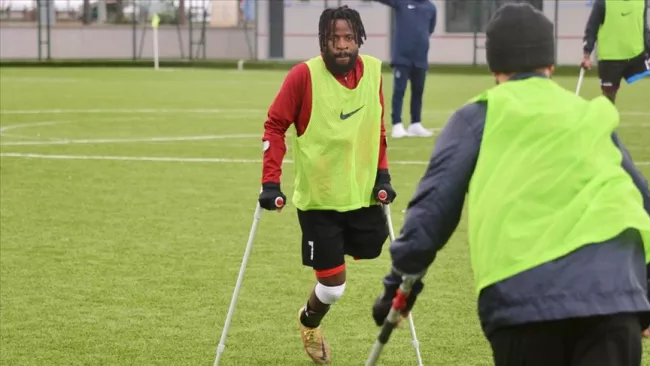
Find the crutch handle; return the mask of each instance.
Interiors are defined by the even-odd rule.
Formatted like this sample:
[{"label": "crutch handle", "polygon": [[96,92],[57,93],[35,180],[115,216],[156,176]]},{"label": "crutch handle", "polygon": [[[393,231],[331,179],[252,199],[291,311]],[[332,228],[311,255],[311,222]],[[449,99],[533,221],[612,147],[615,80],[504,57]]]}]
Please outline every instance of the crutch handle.
[{"label": "crutch handle", "polygon": [[[370,354],[366,362],[365,366],[375,366],[384,345],[387,344],[392,332],[399,322],[401,313],[407,306],[407,300],[414,284],[418,277],[414,276],[403,276],[403,280],[398,290],[396,295],[393,299],[391,308],[383,324],[379,334],[376,339]],[[418,351],[418,359],[419,357],[419,349]]]},{"label": "crutch handle", "polygon": [[377,195],[377,198],[381,201],[383,201],[387,199],[388,198],[388,194],[386,190],[380,190]]},{"label": "crutch handle", "polygon": [[382,344],[386,344],[391,333],[394,327],[398,324],[401,313],[406,309],[408,297],[412,289],[414,283],[416,279],[414,278],[405,276],[399,288],[396,293],[396,295],[393,299],[391,308],[388,315],[385,320],[380,333],[378,339]]},{"label": "crutch handle", "polygon": [[275,207],[279,209],[283,207],[284,205],[284,199],[281,197],[276,197],[275,202],[274,200]]}]

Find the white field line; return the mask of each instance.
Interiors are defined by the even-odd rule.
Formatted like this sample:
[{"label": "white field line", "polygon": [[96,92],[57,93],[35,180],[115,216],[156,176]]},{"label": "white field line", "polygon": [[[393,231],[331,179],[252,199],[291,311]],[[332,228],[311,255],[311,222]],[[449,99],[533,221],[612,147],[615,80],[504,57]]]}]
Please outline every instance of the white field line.
[{"label": "white field line", "polygon": [[247,109],[167,109],[163,108],[159,109],[147,108],[142,109],[60,109],[38,110],[0,110],[0,115],[46,115],[69,114],[158,114],[181,113],[206,114],[237,113],[241,113],[245,114],[250,113],[265,113],[268,111],[261,109],[255,109],[251,108]]},{"label": "white field line", "polygon": [[21,158],[44,159],[67,160],[101,160],[124,161],[138,161],[161,162],[180,162],[203,163],[261,163],[262,160],[251,159],[207,158],[192,158],[170,157],[122,156],[95,156],[73,155],[56,155],[25,153],[1,153],[0,157],[12,157]]},{"label": "white field line", "polygon": [[[74,139],[55,137],[51,137],[44,140],[34,140],[34,137],[21,135],[7,134],[6,131],[42,126],[69,123],[74,121],[63,120],[65,121],[47,121],[9,125],[9,126],[0,127],[0,137],[13,137],[23,139],[23,141],[16,141],[0,142],[0,146],[37,146],[56,145],[79,144],[93,144],[159,142],[195,141],[225,139],[254,138],[261,138],[260,134],[230,134],[190,136],[174,136],[127,138],[111,138],[89,139]],[[118,121],[144,121],[151,118],[137,117],[128,117],[124,118],[94,119],[92,121],[109,121],[113,122]]]},{"label": "white field line", "polygon": [[[145,108],[123,109],[58,109],[36,110],[0,110],[0,115],[37,115],[48,114],[52,115],[57,114],[108,114],[112,113],[117,114],[131,113],[150,114],[179,113],[193,113],[197,114],[224,113],[234,113],[251,114],[266,113],[267,109],[252,108],[232,109],[173,109]],[[650,111],[640,111],[630,110],[628,111],[620,111],[620,115],[637,116],[650,116]],[[426,109],[422,111],[426,114],[451,114],[455,110],[440,110]]]},{"label": "white field line", "polygon": [[71,121],[44,121],[40,122],[24,124],[18,124],[6,126],[0,126],[0,134],[4,134],[7,131],[11,130],[24,128],[29,127],[33,127],[50,125],[54,125],[62,123],[68,123]]},{"label": "white field line", "polygon": [[[53,137],[42,140],[30,141],[28,136],[5,134],[9,130],[64,123],[68,123],[72,121],[48,121],[32,123],[18,124],[0,127],[0,135],[8,137],[15,137],[28,140],[29,141],[15,141],[1,142],[0,146],[33,146],[79,144],[138,143],[147,142],[197,141],[230,138],[242,138],[257,137],[257,135],[210,135],[178,137],[179,136],[167,137],[118,138],[90,139],[73,139]],[[146,114],[176,113],[215,114],[232,113],[236,114],[261,113],[266,111],[259,109],[155,109],[148,108],[144,109],[62,109],[40,110],[0,110],[0,114],[11,115],[74,114],[129,114],[133,113]],[[425,113],[440,114],[450,114],[454,111],[432,110],[425,110]],[[629,111],[624,113],[629,113],[637,115],[650,115],[650,112]],[[145,120],[141,117],[131,117],[130,120]],[[437,133],[442,128],[434,128],[432,132]],[[647,127],[647,124],[638,124],[639,127]],[[631,127],[634,125],[624,125],[620,127]]]},{"label": "white field line", "polygon": [[[72,139],[53,137],[46,140],[8,141],[4,142],[0,142],[0,146],[40,146],[63,145],[79,145],[84,144],[88,145],[99,144],[149,143],[164,142],[199,141],[258,138],[261,139],[262,135],[258,134],[222,134],[217,135],[179,136],[144,137],[134,138],[112,138],[90,139]],[[22,127],[30,127],[38,124],[7,126],[4,130],[0,128],[0,136],[13,137],[17,137],[25,139],[31,139],[31,137],[19,135],[12,135],[4,133],[5,131]],[[227,144],[223,147],[237,147],[241,148],[254,147],[261,148],[261,145],[245,144]],[[416,147],[397,147],[389,146],[388,150],[406,150],[419,149]],[[624,125],[620,127],[650,127],[650,124],[636,124],[634,125]],[[431,130],[437,134],[441,129],[435,128]],[[57,123],[53,122],[46,123],[37,123],[43,125],[47,124],[51,125]],[[287,138],[291,137],[288,133]]]},{"label": "white field line", "polygon": [[[137,161],[160,162],[206,163],[254,163],[258,164],[262,163],[262,159],[243,159],[221,158],[193,158],[171,157],[135,156],[117,156],[95,155],[68,155],[48,154],[26,153],[1,153],[0,157],[28,158],[37,159],[70,160],[100,160],[123,161]],[[390,161],[390,164],[401,165],[427,165],[429,161]],[[634,162],[639,166],[650,166],[650,161]],[[282,162],[292,164],[293,160],[285,160]]]},{"label": "white field line", "polygon": [[[139,161],[162,162],[177,162],[200,163],[262,163],[262,159],[245,159],[223,158],[193,158],[171,157],[135,156],[115,156],[93,155],[70,155],[48,154],[26,153],[1,153],[0,157],[30,158],[37,159],[72,160],[102,160],[125,161]],[[424,161],[392,161],[391,164],[408,165],[424,165],[429,163]],[[293,164],[293,160],[285,159],[283,163]]]},{"label": "white field line", "polygon": [[[226,139],[249,138],[261,137],[257,134],[234,134],[230,135],[215,135],[159,137],[127,138],[83,139],[59,139],[53,138],[49,141],[13,141],[0,143],[3,146],[22,146],[78,144],[127,143],[150,142],[192,141]],[[109,156],[57,155],[26,153],[2,153],[0,156],[5,157],[74,160],[111,160],[134,161],[144,161],[222,163],[261,163],[261,160],[251,159],[203,158],[155,157]],[[57,109],[55,110],[0,110],[0,114],[33,114],[112,113],[219,113],[227,112],[244,113],[256,113],[262,110],[247,109],[237,110],[229,109],[225,110],[213,109],[90,109],[80,110]],[[46,121],[33,123],[11,125],[0,128],[0,135],[8,136],[5,132],[9,130],[62,123],[67,123],[71,121]],[[392,164],[403,165],[426,165],[429,161],[393,161]],[[636,111],[626,112],[638,115],[650,115],[650,113]],[[630,124],[621,127],[629,126],[648,127],[648,124]],[[453,111],[428,111],[434,113],[450,113]],[[638,165],[650,165],[650,162],[637,162]],[[129,119],[144,119],[135,117]],[[291,160],[284,161],[292,164]],[[436,127],[435,132],[441,130]],[[236,146],[246,146],[244,145],[232,145]]]},{"label": "white field line", "polygon": [[[119,138],[97,139],[62,139],[51,141],[12,141],[0,143],[0,146],[34,146],[57,145],[88,144],[130,143],[155,142],[188,141],[215,140],[220,139],[259,138],[261,140],[262,134],[233,134],[231,135],[208,135],[192,136],[170,137],[154,137],[132,138]],[[261,150],[261,141],[260,143],[259,147]]]},{"label": "white field line", "polygon": [[93,81],[89,79],[86,80],[82,79],[65,78],[49,77],[10,77],[4,76],[0,78],[0,83],[14,82],[17,83],[31,82],[36,83],[76,83],[82,81]]}]

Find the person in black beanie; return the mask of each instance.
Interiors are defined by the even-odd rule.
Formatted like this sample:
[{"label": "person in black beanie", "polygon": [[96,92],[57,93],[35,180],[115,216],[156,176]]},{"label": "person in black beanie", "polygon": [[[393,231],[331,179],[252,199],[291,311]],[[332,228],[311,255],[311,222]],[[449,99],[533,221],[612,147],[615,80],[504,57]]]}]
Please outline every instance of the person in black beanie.
[{"label": "person in black beanie", "polygon": [[399,236],[390,245],[392,269],[383,280],[384,290],[371,309],[376,325],[382,325],[404,275],[418,278],[401,312],[406,317],[424,287],[423,276],[458,226],[467,194],[468,216],[467,231],[480,323],[491,348],[495,366],[640,366],[642,356],[641,333],[650,323],[650,303],[648,299],[647,266],[650,256],[650,192],[647,181],[639,171],[615,131],[620,119],[615,107],[604,95],[588,101],[563,88],[551,79],[555,64],[553,25],[540,11],[525,3],[511,3],[500,8],[491,19],[486,32],[486,54],[489,68],[498,84],[473,99],[454,113],[438,137],[430,162],[407,208],[405,220]]}]

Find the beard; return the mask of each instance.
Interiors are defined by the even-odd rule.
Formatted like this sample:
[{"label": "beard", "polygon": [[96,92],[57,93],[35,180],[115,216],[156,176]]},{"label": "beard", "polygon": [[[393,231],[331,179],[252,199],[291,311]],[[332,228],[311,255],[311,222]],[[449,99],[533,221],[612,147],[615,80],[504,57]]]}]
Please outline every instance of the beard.
[{"label": "beard", "polygon": [[[341,53],[331,53],[330,51],[326,51],[323,55],[323,59],[327,67],[331,72],[339,74],[345,74],[355,67],[358,56],[358,52],[350,53],[351,52]],[[342,64],[337,61],[337,57],[347,57],[349,58],[348,62]]]}]

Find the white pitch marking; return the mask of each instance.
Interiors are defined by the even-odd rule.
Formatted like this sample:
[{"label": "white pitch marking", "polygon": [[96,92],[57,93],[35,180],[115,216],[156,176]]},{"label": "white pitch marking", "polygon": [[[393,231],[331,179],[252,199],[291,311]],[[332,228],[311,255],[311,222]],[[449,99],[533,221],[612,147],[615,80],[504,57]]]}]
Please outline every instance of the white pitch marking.
[{"label": "white pitch marking", "polygon": [[[32,158],[37,159],[77,160],[104,160],[127,161],[146,161],[169,162],[215,163],[262,163],[262,159],[245,159],[223,158],[192,158],[170,157],[133,156],[115,156],[93,155],[68,155],[48,154],[26,153],[1,153],[0,157]],[[391,161],[390,164],[403,165],[427,165],[429,161]],[[634,162],[638,166],[650,166],[650,161]],[[284,163],[292,164],[293,160],[283,160]]]},{"label": "white pitch marking", "polygon": [[232,113],[253,114],[266,112],[266,110],[249,108],[251,109],[153,109],[148,109],[62,109],[40,110],[0,110],[0,114],[9,115],[17,115],[66,114],[108,114],[112,113],[117,114],[129,114],[133,113],[148,114],[184,113],[209,114]]},{"label": "white pitch marking", "polygon": [[[198,114],[223,113],[235,113],[250,114],[267,113],[266,109],[253,108],[241,109],[169,109],[147,108],[139,109],[60,109],[38,110],[0,110],[0,114],[11,115],[29,115],[52,114],[100,114],[104,113],[108,114],[113,113],[117,114],[132,113],[152,114],[171,113],[194,113]],[[644,111],[637,111],[632,110],[628,111],[620,111],[620,115],[637,116],[650,116],[650,112]],[[424,110],[423,113],[440,114],[450,114],[455,112],[455,110]]]},{"label": "white pitch marking", "polygon": [[0,146],[36,146],[55,145],[78,144],[96,144],[119,143],[155,142],[186,141],[217,140],[215,139],[231,139],[261,137],[259,134],[234,134],[230,135],[208,135],[192,136],[170,137],[155,137],[133,138],[94,139],[63,139],[52,141],[13,141],[0,143]]},{"label": "white pitch marking", "polygon": [[[18,146],[51,145],[71,144],[118,143],[141,142],[189,141],[217,139],[224,138],[237,138],[241,135],[210,135],[181,137],[177,136],[171,137],[148,137],[127,139],[121,138],[95,139],[73,139],[54,137],[47,138],[46,140],[31,140],[35,137],[21,135],[7,134],[6,131],[40,126],[61,124],[66,123],[73,123],[73,121],[63,120],[65,121],[49,121],[9,125],[9,126],[0,127],[0,136],[5,137],[13,137],[25,139],[29,141],[19,141],[1,142],[0,146]],[[137,117],[128,117],[126,118],[116,118],[104,119],[113,122],[118,121],[122,122],[127,121],[142,121],[149,118]],[[243,138],[253,137],[257,137],[257,135],[243,135]],[[96,119],[92,121],[100,121],[100,119]]]},{"label": "white pitch marking", "polygon": [[74,83],[82,81],[92,81],[94,80],[89,80],[66,78],[44,77],[9,77],[5,76],[0,79],[0,83],[13,82],[21,82],[19,83],[27,82],[42,83],[46,82],[57,83]]},{"label": "white pitch marking", "polygon": [[17,124],[1,127],[0,128],[0,134],[4,134],[7,131],[23,128],[42,126],[59,124],[62,123],[68,123],[71,121],[44,121],[42,122],[29,123],[21,124]]},{"label": "white pitch marking", "polygon": [[46,159],[69,160],[102,160],[125,161],[178,162],[207,163],[261,163],[262,160],[251,159],[209,158],[188,158],[172,157],[122,156],[101,156],[67,155],[22,153],[1,153],[0,157],[12,157],[23,158]]}]

